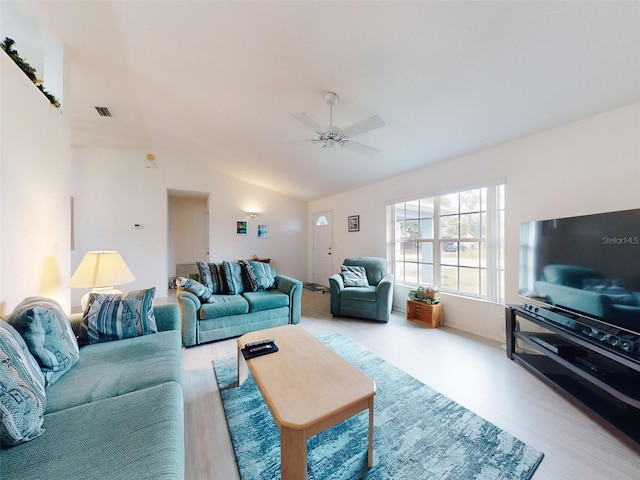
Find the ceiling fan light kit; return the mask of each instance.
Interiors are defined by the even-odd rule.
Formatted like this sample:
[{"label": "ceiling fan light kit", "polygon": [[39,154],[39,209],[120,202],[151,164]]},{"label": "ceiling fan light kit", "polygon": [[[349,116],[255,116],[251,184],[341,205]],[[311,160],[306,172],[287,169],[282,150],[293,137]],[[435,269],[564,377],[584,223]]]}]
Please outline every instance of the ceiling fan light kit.
[{"label": "ceiling fan light kit", "polygon": [[350,137],[362,134],[385,125],[384,121],[380,117],[376,115],[355,124],[343,130],[333,125],[333,106],[339,103],[340,98],[335,92],[325,92],[324,98],[330,109],[330,122],[327,128],[322,127],[304,113],[294,114],[295,118],[320,136],[309,141],[314,144],[321,144],[322,148],[335,150],[339,146],[363,154],[370,156],[376,155],[381,151],[372,147],[351,141]]}]

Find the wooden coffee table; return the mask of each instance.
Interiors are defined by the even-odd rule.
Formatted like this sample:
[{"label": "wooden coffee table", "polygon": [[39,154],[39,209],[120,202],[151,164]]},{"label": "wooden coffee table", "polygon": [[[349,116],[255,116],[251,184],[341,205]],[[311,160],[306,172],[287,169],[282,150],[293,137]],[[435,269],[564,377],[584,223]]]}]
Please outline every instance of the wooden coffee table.
[{"label": "wooden coffee table", "polygon": [[[368,452],[367,462],[369,469],[373,464],[373,424],[375,383],[360,371],[302,328],[294,324],[248,333],[238,339],[238,377],[240,385],[247,377],[249,368],[281,434],[281,480],[298,480],[307,478],[307,439],[349,418],[365,409],[369,409]],[[240,349],[247,343],[269,338],[274,339],[279,351],[245,361]]]}]

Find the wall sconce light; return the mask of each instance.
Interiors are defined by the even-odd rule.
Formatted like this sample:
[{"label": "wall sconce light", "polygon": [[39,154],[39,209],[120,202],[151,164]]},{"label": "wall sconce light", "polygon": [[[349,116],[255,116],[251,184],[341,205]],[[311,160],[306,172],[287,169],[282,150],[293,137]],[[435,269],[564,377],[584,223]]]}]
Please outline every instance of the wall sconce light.
[{"label": "wall sconce light", "polygon": [[247,218],[252,219],[254,219],[258,217],[260,215],[256,212],[246,212],[247,214]]},{"label": "wall sconce light", "polygon": [[81,299],[81,304],[83,312],[88,302],[89,293],[93,292],[100,293],[123,293],[113,287],[119,285],[132,282],[135,278],[121,256],[117,251],[89,251],[84,257],[71,278],[68,285],[71,288],[92,288],[91,292],[87,292]]}]

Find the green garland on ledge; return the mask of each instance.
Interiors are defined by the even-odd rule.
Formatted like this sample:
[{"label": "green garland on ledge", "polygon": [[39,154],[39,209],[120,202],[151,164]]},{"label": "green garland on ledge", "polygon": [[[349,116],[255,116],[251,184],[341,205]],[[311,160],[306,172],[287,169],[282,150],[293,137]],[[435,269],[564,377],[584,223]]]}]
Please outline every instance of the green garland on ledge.
[{"label": "green garland on ledge", "polygon": [[27,76],[47,98],[51,104],[58,108],[60,107],[60,102],[51,94],[46,91],[43,87],[42,80],[38,79],[36,75],[36,70],[31,65],[21,58],[18,52],[13,47],[16,41],[6,36],[4,40],[0,46]]}]

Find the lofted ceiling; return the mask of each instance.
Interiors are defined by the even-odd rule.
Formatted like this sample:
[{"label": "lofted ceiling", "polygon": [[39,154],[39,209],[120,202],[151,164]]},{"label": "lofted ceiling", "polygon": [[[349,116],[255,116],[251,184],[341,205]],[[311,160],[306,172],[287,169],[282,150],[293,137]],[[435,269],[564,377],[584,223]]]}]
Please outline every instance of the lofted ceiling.
[{"label": "lofted ceiling", "polygon": [[[321,198],[598,113],[640,101],[640,2],[505,2],[426,2],[308,1],[304,2],[130,1],[49,1],[19,1],[15,6],[43,36],[64,42],[69,71],[64,113],[70,116],[73,146],[86,147],[145,148],[161,159],[163,154],[201,164],[208,168],[305,201]],[[386,122],[385,126],[353,138],[382,151],[374,158],[342,149],[331,151],[305,141],[315,134],[291,116],[302,111],[322,125],[329,124],[329,109],[322,96],[332,90],[342,98],[333,111],[333,123],[343,128],[377,114]],[[95,112],[94,106],[108,106],[114,117],[102,118]]]}]

